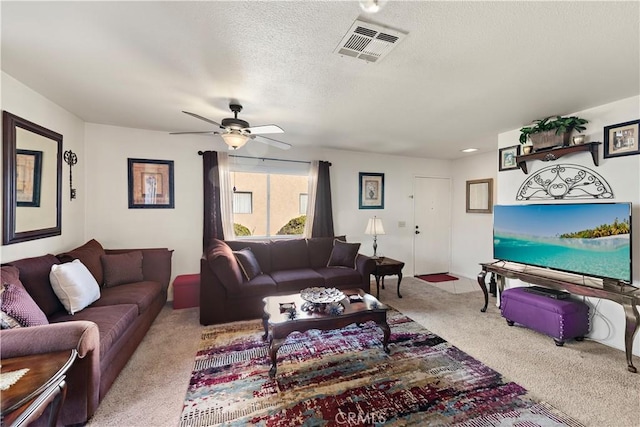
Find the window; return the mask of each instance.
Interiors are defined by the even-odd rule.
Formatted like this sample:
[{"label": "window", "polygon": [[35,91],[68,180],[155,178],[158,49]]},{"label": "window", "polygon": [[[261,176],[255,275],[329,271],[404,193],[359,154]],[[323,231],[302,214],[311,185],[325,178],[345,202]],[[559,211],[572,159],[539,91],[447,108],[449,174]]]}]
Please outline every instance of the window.
[{"label": "window", "polygon": [[299,198],[299,213],[302,215],[306,215],[307,210],[308,198],[308,194],[306,193],[300,193]]},{"label": "window", "polygon": [[249,231],[251,237],[301,236],[304,232],[308,199],[309,163],[297,163],[265,161],[249,163],[251,160],[234,158],[230,166],[232,183],[236,190],[233,199],[233,222],[236,229],[241,228]]},{"label": "window", "polygon": [[245,192],[235,191],[233,197],[233,214],[251,214],[253,210],[252,192]]}]

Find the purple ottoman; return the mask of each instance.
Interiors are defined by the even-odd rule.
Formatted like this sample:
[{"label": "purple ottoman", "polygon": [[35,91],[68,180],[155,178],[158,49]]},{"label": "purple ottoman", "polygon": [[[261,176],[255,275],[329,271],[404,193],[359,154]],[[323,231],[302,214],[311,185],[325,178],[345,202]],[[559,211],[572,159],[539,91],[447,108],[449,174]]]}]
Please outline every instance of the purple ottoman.
[{"label": "purple ottoman", "polygon": [[556,299],[527,292],[522,288],[513,288],[504,290],[501,296],[501,313],[510,327],[517,323],[536,331],[553,337],[556,345],[562,346],[567,339],[574,339],[581,341],[589,330],[589,309],[587,305],[580,301],[569,299]]}]

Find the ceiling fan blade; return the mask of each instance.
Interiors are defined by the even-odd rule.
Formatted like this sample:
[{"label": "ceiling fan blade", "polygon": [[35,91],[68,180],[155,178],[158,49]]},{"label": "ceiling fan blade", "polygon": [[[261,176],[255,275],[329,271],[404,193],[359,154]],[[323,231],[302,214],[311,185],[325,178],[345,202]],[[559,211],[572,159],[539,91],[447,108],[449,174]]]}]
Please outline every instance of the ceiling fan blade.
[{"label": "ceiling fan blade", "polygon": [[290,149],[293,145],[280,141],[264,136],[260,135],[258,141],[259,141],[264,143],[275,147],[281,149],[286,150]]},{"label": "ceiling fan blade", "polygon": [[250,134],[257,135],[277,133],[284,133],[283,129],[276,125],[271,124],[269,125],[254,126],[245,129],[252,133]]},{"label": "ceiling fan blade", "polygon": [[169,133],[173,135],[184,134],[219,134],[219,132],[213,131],[187,131],[183,132],[171,132]]},{"label": "ceiling fan blade", "polygon": [[191,116],[199,119],[204,121],[215,125],[219,127],[223,127],[220,124],[212,120],[190,112],[186,111],[182,111],[182,112]]}]

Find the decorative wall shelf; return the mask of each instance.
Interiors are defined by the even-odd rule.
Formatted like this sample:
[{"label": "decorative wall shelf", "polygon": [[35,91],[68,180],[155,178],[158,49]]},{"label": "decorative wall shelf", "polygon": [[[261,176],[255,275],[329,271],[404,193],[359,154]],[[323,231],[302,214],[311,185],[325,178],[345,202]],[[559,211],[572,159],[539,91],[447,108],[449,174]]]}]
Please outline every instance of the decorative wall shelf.
[{"label": "decorative wall shelf", "polygon": [[528,174],[527,164],[526,162],[531,160],[554,161],[565,155],[578,152],[590,152],[595,166],[599,166],[598,147],[602,142],[590,142],[582,144],[556,148],[537,152],[531,154],[521,155],[516,157],[516,162],[519,168],[526,174]]}]

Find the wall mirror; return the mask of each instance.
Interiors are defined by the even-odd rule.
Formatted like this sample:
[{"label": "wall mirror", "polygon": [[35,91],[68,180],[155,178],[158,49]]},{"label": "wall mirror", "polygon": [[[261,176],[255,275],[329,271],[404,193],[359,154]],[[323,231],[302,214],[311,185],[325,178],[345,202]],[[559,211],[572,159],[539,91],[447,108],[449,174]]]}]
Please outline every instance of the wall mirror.
[{"label": "wall mirror", "polygon": [[5,111],[3,111],[3,244],[7,245],[61,234],[62,152],[62,135]]},{"label": "wall mirror", "polygon": [[493,202],[492,198],[493,188],[493,181],[492,177],[487,179],[482,179],[466,181],[466,213],[492,213]]}]

